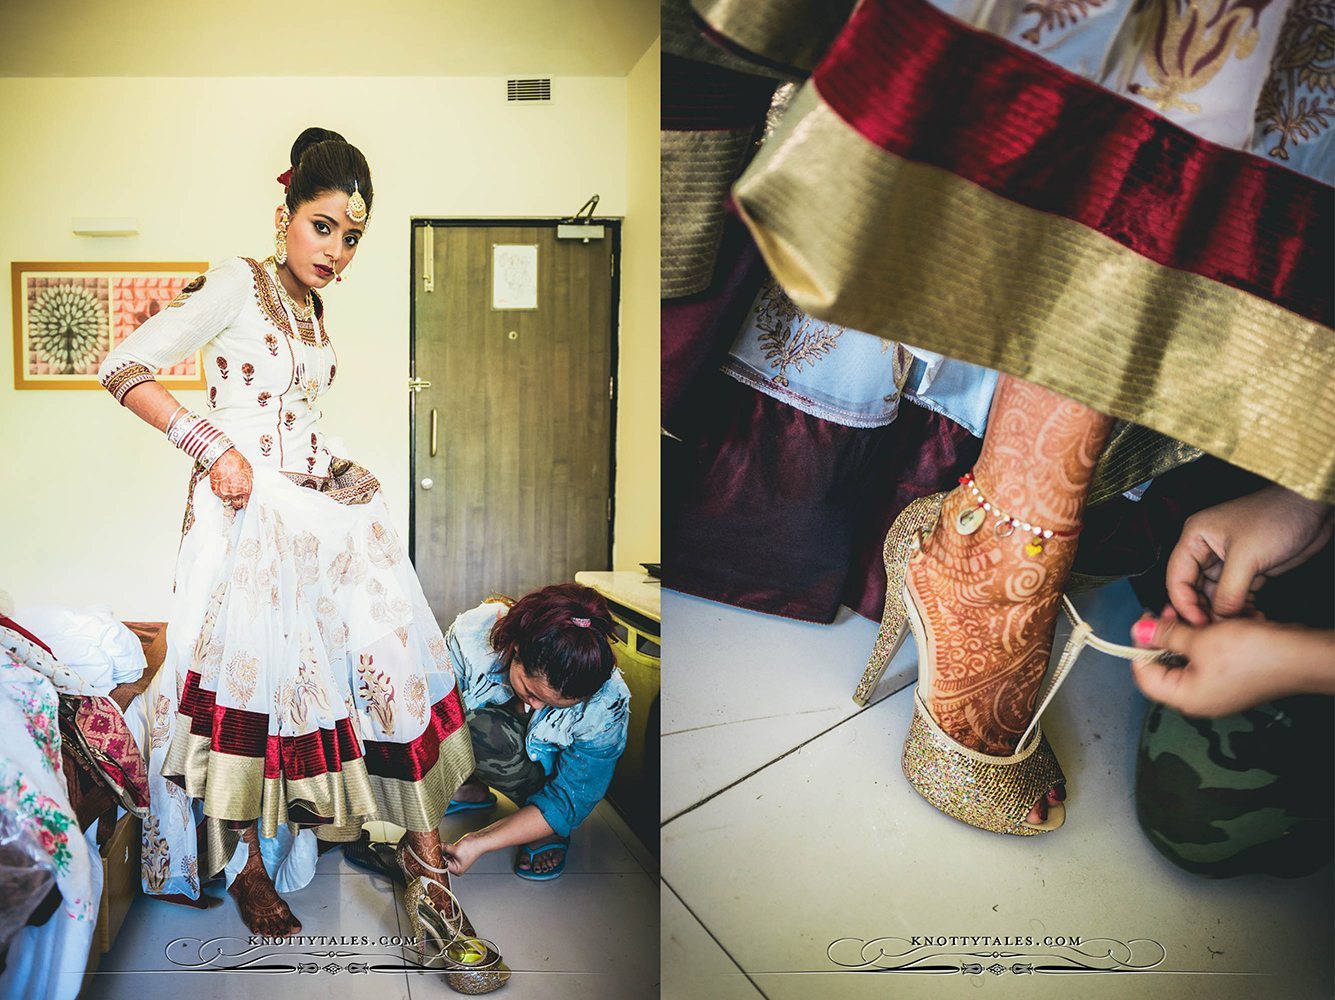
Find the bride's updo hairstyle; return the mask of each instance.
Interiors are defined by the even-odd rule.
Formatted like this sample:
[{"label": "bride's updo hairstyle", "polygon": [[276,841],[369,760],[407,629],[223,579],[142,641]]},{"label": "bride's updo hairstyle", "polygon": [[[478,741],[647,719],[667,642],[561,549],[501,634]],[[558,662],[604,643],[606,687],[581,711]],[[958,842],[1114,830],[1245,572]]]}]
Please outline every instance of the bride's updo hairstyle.
[{"label": "bride's updo hairstyle", "polygon": [[290,158],[292,173],[287,189],[286,204],[294,213],[299,205],[313,199],[323,192],[337,190],[352,196],[355,187],[371,210],[373,190],[369,166],[363,154],[340,134],[326,129],[313,127],[306,129],[298,136],[291,149]]},{"label": "bride's updo hairstyle", "polygon": [[543,680],[566,699],[586,699],[598,691],[611,675],[616,660],[610,644],[614,626],[606,602],[598,592],[586,586],[570,583],[549,586],[523,597],[498,619],[490,633],[491,646],[501,654],[501,662],[508,669],[517,655],[526,675]]}]

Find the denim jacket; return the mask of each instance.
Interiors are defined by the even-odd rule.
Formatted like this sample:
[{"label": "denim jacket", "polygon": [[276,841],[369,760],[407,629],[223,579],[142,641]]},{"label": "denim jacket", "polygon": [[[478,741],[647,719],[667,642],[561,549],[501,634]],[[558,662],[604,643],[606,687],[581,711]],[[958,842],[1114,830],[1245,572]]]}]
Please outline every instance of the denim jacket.
[{"label": "denim jacket", "polygon": [[[571,707],[543,707],[534,712],[527,731],[526,750],[529,758],[540,764],[549,777],[547,784],[530,799],[557,835],[565,837],[588,816],[607,791],[616,764],[627,745],[630,694],[619,670],[614,667],[608,681],[588,699]],[[497,652],[491,648],[489,633],[497,618],[507,610],[503,604],[486,603],[459,615],[445,635],[464,709],[469,715],[485,705],[506,703],[515,696]]]}]

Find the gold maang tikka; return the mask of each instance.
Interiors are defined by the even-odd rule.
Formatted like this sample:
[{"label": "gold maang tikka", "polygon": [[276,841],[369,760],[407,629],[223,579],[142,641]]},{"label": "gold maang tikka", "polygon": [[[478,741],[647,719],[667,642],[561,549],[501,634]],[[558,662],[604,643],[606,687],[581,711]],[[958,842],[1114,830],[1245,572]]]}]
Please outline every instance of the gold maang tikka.
[{"label": "gold maang tikka", "polygon": [[347,202],[346,213],[353,222],[359,225],[368,224],[369,214],[366,202],[360,194],[357,181],[354,179],[354,191]]}]

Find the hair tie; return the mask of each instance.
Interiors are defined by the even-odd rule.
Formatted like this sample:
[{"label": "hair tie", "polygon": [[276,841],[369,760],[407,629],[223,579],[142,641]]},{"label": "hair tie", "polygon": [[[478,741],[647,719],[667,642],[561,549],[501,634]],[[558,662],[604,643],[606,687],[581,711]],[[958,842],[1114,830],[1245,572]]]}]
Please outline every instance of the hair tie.
[{"label": "hair tie", "polygon": [[281,174],[276,178],[279,183],[283,184],[286,190],[290,185],[293,171],[290,166],[286,171]]},{"label": "hair tie", "polygon": [[591,620],[589,618],[575,617],[570,618],[570,623],[582,628],[589,628],[591,624]]}]

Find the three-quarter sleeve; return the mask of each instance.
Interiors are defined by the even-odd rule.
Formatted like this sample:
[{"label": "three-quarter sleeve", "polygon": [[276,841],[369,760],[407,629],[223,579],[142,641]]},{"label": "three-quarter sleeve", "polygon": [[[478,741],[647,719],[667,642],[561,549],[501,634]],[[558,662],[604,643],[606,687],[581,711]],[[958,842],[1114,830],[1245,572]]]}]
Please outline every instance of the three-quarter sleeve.
[{"label": "three-quarter sleeve", "polygon": [[230,258],[189,282],[172,302],[146,321],[108,354],[98,370],[98,381],[124,406],[124,396],[139,383],[154,380],[156,371],[179,363],[201,348],[234,321],[251,288],[250,272],[240,258]]},{"label": "three-quarter sleeve", "polygon": [[550,781],[528,799],[558,836],[566,837],[587,818],[608,790],[618,761],[625,750],[628,733],[630,695],[619,675],[615,673],[605,688],[606,694],[593,700],[580,723],[574,742],[559,753]]}]

